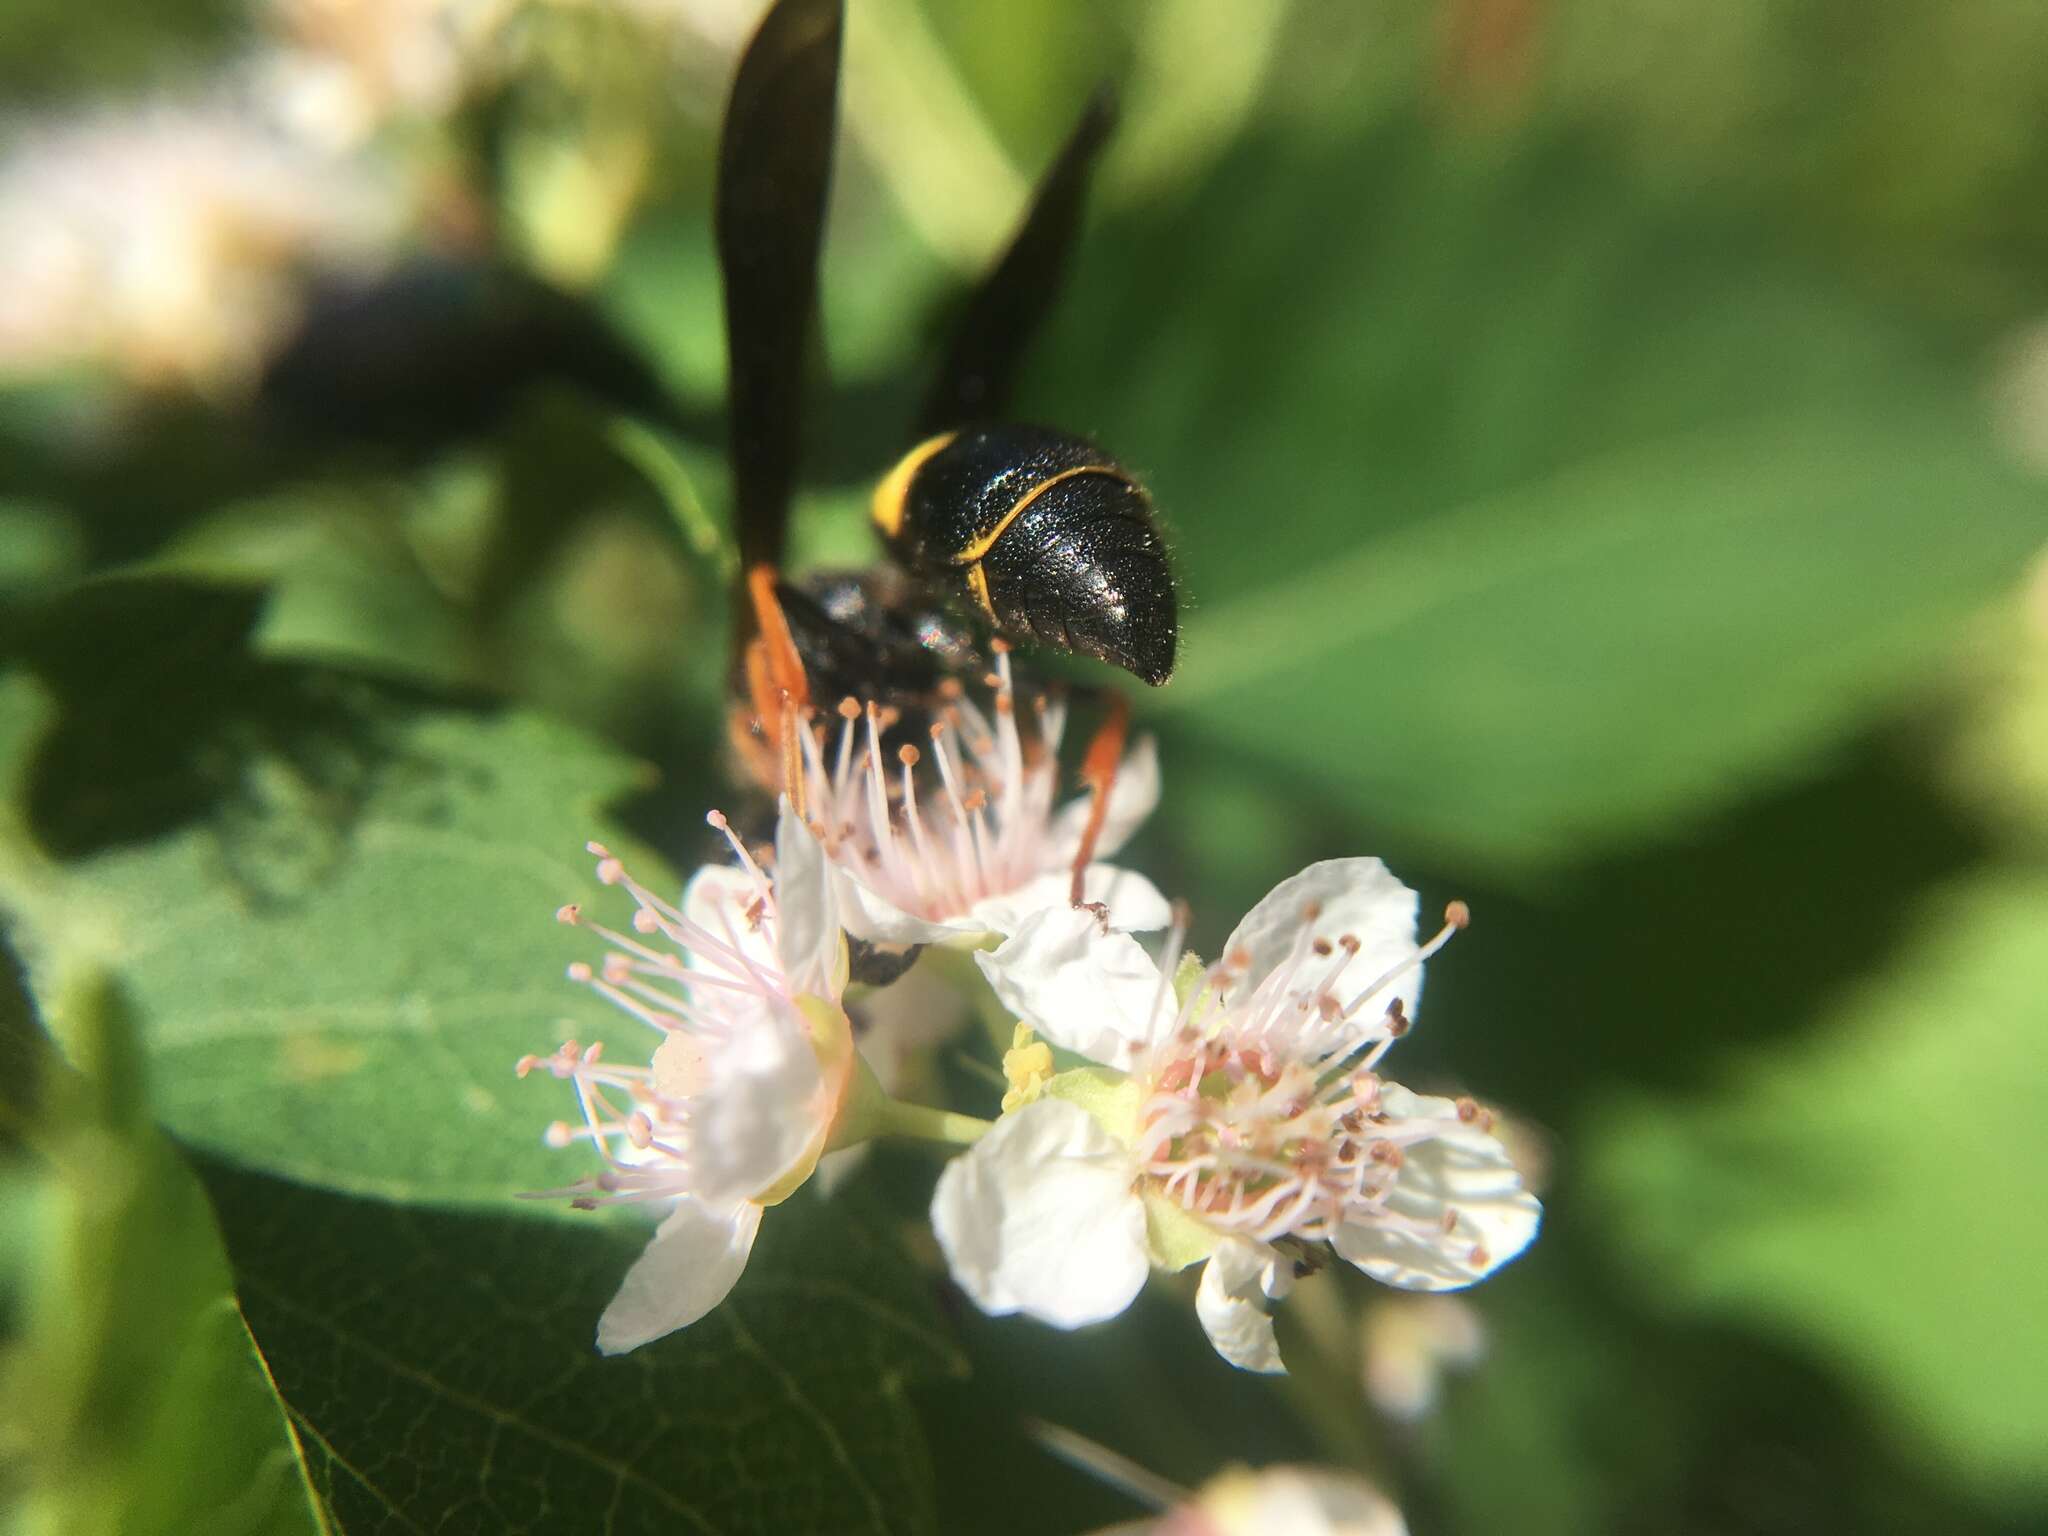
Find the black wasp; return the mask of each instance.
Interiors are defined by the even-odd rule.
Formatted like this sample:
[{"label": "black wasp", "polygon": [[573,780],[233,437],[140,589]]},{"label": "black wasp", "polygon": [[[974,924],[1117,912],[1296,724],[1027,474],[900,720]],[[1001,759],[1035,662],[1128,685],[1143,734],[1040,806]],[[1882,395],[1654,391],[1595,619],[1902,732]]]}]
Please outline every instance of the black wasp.
[{"label": "black wasp", "polygon": [[[1054,429],[1000,422],[1025,349],[1053,301],[1079,226],[1087,181],[1114,120],[1107,93],[1093,99],[1042,181],[1009,248],[969,299],[910,440],[914,442],[875,490],[872,514],[892,563],[867,570],[785,578],[780,567],[799,450],[800,406],[831,167],[843,21],[843,0],[776,0],[741,58],[723,126],[714,212],[729,349],[730,452],[742,580],[733,734],[752,773],[773,787],[787,776],[789,722],[848,698],[882,707],[909,730],[932,716],[947,689],[987,669],[982,636],[1075,653],[1117,665],[1156,686],[1172,674],[1177,636],[1174,583],[1146,490],[1094,443]],[[1122,744],[1125,707],[1116,694],[1082,772],[1101,804]]]}]

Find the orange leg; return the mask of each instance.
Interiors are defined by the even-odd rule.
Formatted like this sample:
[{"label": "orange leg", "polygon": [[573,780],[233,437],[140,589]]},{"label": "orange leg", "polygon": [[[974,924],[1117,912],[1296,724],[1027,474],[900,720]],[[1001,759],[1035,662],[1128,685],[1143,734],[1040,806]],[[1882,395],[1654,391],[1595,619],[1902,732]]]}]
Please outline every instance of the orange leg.
[{"label": "orange leg", "polygon": [[1105,905],[1085,901],[1085,873],[1093,857],[1105,821],[1110,793],[1121,761],[1128,732],[1129,702],[1121,692],[1107,690],[1108,712],[1091,741],[1083,761],[1080,779],[1092,790],[1093,800],[1072,870],[1070,902],[1074,908],[1093,911],[1107,932],[1109,914]]},{"label": "orange leg", "polygon": [[776,591],[775,568],[762,563],[748,570],[746,583],[755,621],[755,632],[744,648],[744,670],[755,723],[771,749],[767,761],[753,760],[752,767],[761,780],[772,788],[779,769],[782,790],[791,794],[801,815],[801,758],[796,734],[809,710],[808,680]]}]

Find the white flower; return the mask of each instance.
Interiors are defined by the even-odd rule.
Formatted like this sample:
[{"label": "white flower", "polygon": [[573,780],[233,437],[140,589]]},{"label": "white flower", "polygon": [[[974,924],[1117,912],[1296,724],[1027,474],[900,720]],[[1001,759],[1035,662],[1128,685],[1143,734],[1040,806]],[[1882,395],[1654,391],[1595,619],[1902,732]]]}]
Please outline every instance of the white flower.
[{"label": "white flower", "polygon": [[[932,728],[928,751],[905,745],[889,763],[880,741],[886,722],[874,706],[843,700],[836,734],[822,727],[801,731],[801,799],[806,814],[838,873],[844,921],[851,936],[883,945],[970,943],[1011,934],[1040,909],[1069,904],[1072,871],[1092,807],[1091,795],[1058,805],[1059,749],[1065,726],[1064,702],[1034,699],[1036,729],[1028,740],[1017,721],[1018,704],[1009,657],[998,651],[990,708],[984,712],[962,688],[951,693]],[[1116,853],[1158,802],[1160,774],[1152,742],[1145,738],[1125,757],[1115,777],[1095,851],[1100,857]],[[1096,860],[1085,871],[1083,898],[1106,906],[1113,927],[1136,930],[1165,927],[1171,908],[1157,888],[1134,871]]]},{"label": "white flower", "polygon": [[356,146],[392,118],[405,117],[436,119],[449,114],[486,64],[501,31],[518,8],[511,0],[269,0],[264,20],[281,41],[258,61],[258,82],[285,120],[316,142],[338,150]]},{"label": "white flower", "polygon": [[1223,1357],[1250,1370],[1281,1369],[1267,1304],[1287,1290],[1301,1245],[1322,1243],[1374,1278],[1404,1289],[1440,1291],[1472,1284],[1523,1251],[1541,1216],[1478,1104],[1416,1095],[1376,1074],[1381,1057],[1409,1027],[1423,963],[1465,919],[1461,906],[1426,947],[1415,944],[1416,897],[1373,858],[1320,862],[1274,889],[1239,925],[1218,961],[1176,1003],[1172,961],[1162,970],[1126,935],[1105,933],[1083,913],[1056,907],[1033,916],[996,952],[975,957],[1004,1003],[1047,1041],[1100,1063],[1030,1084],[1030,1097],[941,1175],[931,1216],[957,1281],[985,1309],[1072,1327],[1118,1314],[1138,1293],[1148,1269],[1208,1261],[1197,1295],[1197,1315]]},{"label": "white flower", "polygon": [[521,1060],[520,1075],[539,1065],[575,1083],[584,1123],[550,1127],[550,1144],[594,1143],[604,1160],[604,1170],[563,1192],[583,1203],[659,1203],[671,1208],[600,1321],[597,1344],[606,1354],[627,1351],[697,1320],[726,1296],[746,1264],[764,1208],[786,1198],[811,1175],[845,1106],[854,1077],[854,1056],[841,1000],[846,977],[845,951],[827,866],[816,842],[784,803],[779,821],[772,881],[728,831],[739,865],[701,870],[677,907],[630,879],[617,859],[594,844],[600,880],[625,887],[638,904],[632,930],[675,948],[589,923],[576,907],[562,909],[561,920],[591,927],[614,947],[598,971],[579,963],[570,973],[652,1029],[659,1040],[647,1065],[614,1065],[599,1046],[569,1042],[551,1057]]},{"label": "white flower", "polygon": [[1172,1509],[1158,1521],[1132,1527],[1132,1536],[1296,1536],[1408,1536],[1400,1511],[1364,1480],[1347,1473],[1306,1466],[1273,1466],[1257,1471],[1236,1467],[1207,1482],[1192,1501]]},{"label": "white flower", "polygon": [[1486,1329],[1477,1311],[1455,1294],[1420,1296],[1389,1296],[1375,1302],[1366,1312],[1363,1325],[1363,1379],[1366,1397],[1384,1415],[1406,1423],[1423,1418],[1435,1407],[1445,1369],[1468,1369],[1478,1363],[1486,1350]]},{"label": "white flower", "polygon": [[228,102],[110,110],[24,134],[0,168],[0,374],[35,372],[83,363],[107,365],[133,382],[216,389],[246,382],[295,315],[303,266],[361,266],[381,255],[398,229],[394,189],[356,168],[308,152]]}]

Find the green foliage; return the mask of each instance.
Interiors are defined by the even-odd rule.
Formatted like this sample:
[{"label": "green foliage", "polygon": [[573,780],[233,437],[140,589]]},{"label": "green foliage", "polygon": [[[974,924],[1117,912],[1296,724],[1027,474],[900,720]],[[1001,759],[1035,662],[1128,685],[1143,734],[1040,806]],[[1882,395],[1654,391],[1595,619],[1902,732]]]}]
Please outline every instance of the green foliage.
[{"label": "green foliage", "polygon": [[1804,764],[1924,671],[1932,641],[2012,576],[2048,532],[2048,497],[2000,463],[1984,420],[1956,400],[1964,381],[1910,337],[1711,221],[1662,213],[1573,142],[1484,151],[1449,130],[1401,122],[1312,161],[1270,143],[1246,149],[1193,205],[1119,231],[1095,253],[1040,380],[1044,409],[1095,425],[1147,474],[1176,536],[1190,605],[1181,675],[1157,704],[1204,774],[1265,768],[1306,782],[1322,802],[1472,864],[1554,867],[1713,808],[1739,787]]},{"label": "green foliage", "polygon": [[[345,1189],[410,1199],[500,1201],[516,1191],[565,1183],[561,1158],[541,1146],[539,1130],[570,1107],[540,1084],[513,1081],[514,1060],[586,1028],[557,1021],[588,1006],[560,977],[591,945],[553,921],[555,909],[594,892],[584,841],[607,833],[597,807],[638,781],[633,763],[546,719],[406,707],[360,697],[317,724],[271,716],[266,737],[224,736],[239,751],[205,814],[150,841],[41,871],[17,913],[32,986],[45,998],[76,956],[117,963],[138,1015],[155,1079],[157,1112],[179,1136],[257,1166]],[[318,686],[257,665],[275,703],[311,702]]]},{"label": "green foliage", "polygon": [[1810,1036],[1740,1061],[1721,1090],[1693,1105],[1626,1097],[1596,1119],[1580,1143],[1620,1255],[1663,1306],[1738,1320],[1828,1351],[1925,1444],[2007,1494],[2042,1494],[2040,1448],[2048,1434],[2048,1365],[2035,1295],[2020,1279],[2048,1265],[2048,1236],[2038,1218],[2037,1175],[2048,1162],[2048,1065],[2037,1042],[2048,963],[2040,939],[2048,920],[2048,889],[2037,871],[1994,871],[1934,894],[1915,932],[1888,964],[1844,994]]},{"label": "green foliage", "polygon": [[9,1264],[21,1311],[19,1335],[0,1365],[0,1443],[30,1447],[20,1471],[20,1530],[80,1536],[179,1536],[199,1529],[227,1536],[290,1536],[322,1530],[259,1354],[244,1323],[217,1229],[200,1184],[148,1120],[134,1022],[119,992],[98,972],[78,972],[67,985],[57,1008],[77,1067],[57,1060],[45,1042],[35,1053],[40,1092],[22,1127],[35,1158],[6,1172],[11,1196]]},{"label": "green foliage", "polygon": [[[566,901],[617,921],[583,846],[598,837],[669,889],[714,843],[730,658],[721,310],[706,210],[719,65],[701,43],[642,53],[626,21],[540,5],[458,118],[385,136],[450,290],[411,318],[465,353],[479,397],[405,395],[394,442],[289,436],[247,401],[146,399],[99,379],[41,380],[0,407],[0,1528],[28,1533],[531,1531],[1063,1532],[1130,1519],[1127,1498],[1043,1457],[1028,1418],[1064,1424],[1191,1486],[1230,1460],[1340,1460],[1371,1470],[1421,1530],[2018,1533],[2047,1510],[2048,1366],[2032,1304],[2044,1248],[2044,677],[2039,591],[2011,598],[2048,534],[2048,490],[1992,438],[1986,344],[2048,303],[2042,19],[2020,5],[1746,3],[1087,6],[860,0],[824,296],[824,360],[791,546],[801,567],[870,560],[868,482],[899,450],[948,301],[1098,77],[1124,78],[1126,117],[1020,413],[1097,435],[1152,485],[1185,582],[1183,667],[1133,712],[1164,744],[1165,800],[1130,860],[1192,906],[1205,953],[1249,902],[1308,859],[1382,851],[1430,902],[1467,896],[1480,921],[1432,966],[1423,1025],[1389,1065],[1402,1080],[1498,1102],[1550,1171],[1543,1238],[1475,1296],[1490,1354],[1421,1425],[1378,1421],[1357,1389],[1361,1277],[1309,1278],[1279,1318],[1294,1378],[1233,1373],[1201,1341],[1181,1275],[1113,1325],[1066,1334],[954,1306],[923,1239],[933,1159],[885,1150],[833,1205],[804,1192],[773,1211],[734,1298],[693,1328],[619,1360],[593,1352],[594,1322],[647,1235],[642,1221],[515,1198],[590,1171],[541,1139],[570,1090],[512,1074],[520,1054],[631,1030],[561,975],[595,946],[552,920]],[[0,18],[0,73],[24,103],[109,84],[174,88],[252,15],[218,1],[78,10],[36,0]],[[658,429],[528,377],[510,316],[475,335],[476,252],[490,242],[590,291],[683,403]],[[987,1061],[965,1047],[931,1063],[956,1106],[992,1105]],[[2016,436],[2048,398],[1999,402]]]},{"label": "green foliage", "polygon": [[929,1471],[907,1389],[959,1366],[912,1274],[859,1216],[804,1197],[772,1210],[737,1293],[705,1323],[624,1357],[600,1358],[591,1346],[596,1317],[645,1238],[644,1226],[587,1220],[569,1227],[506,1212],[462,1213],[332,1195],[210,1163],[205,1178],[220,1213],[250,1329],[264,1354],[331,1528],[341,1534],[432,1527],[455,1511],[475,1510],[491,1531],[649,1533],[798,1530],[829,1536],[935,1533]]}]

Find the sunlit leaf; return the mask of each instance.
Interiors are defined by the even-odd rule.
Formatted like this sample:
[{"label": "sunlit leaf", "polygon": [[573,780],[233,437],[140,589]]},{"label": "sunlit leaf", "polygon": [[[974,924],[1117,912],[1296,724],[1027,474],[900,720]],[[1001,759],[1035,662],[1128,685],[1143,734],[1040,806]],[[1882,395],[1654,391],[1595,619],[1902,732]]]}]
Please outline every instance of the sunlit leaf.
[{"label": "sunlit leaf", "polygon": [[1407,122],[1312,157],[1274,141],[1242,152],[1199,201],[1094,241],[1031,404],[1033,412],[1094,431],[1149,478],[1174,536],[1188,600],[1180,675],[1149,706],[1178,727],[1203,772],[1266,770],[1312,782],[1337,808],[1447,849],[1517,868],[1564,862],[1698,815],[1762,778],[1787,774],[1923,675],[1955,621],[2014,575],[2048,533],[2048,496],[2001,463],[1965,376],[1926,353],[1911,334],[1712,220],[1653,204],[1578,146],[1494,147]]},{"label": "sunlit leaf", "polygon": [[[45,997],[68,962],[85,955],[115,966],[134,1003],[162,1120],[184,1139],[305,1181],[398,1197],[496,1202],[519,1190],[552,1186],[586,1171],[541,1145],[544,1125],[572,1109],[553,1081],[516,1082],[511,1067],[522,1052],[638,1027],[592,1003],[561,977],[590,945],[554,921],[555,909],[596,891],[584,842],[611,834],[598,807],[640,781],[637,765],[565,727],[531,716],[432,710],[361,703],[311,729],[227,736],[238,749],[212,799],[155,837],[67,862],[0,867],[0,897],[14,907],[34,991]],[[33,747],[29,699],[18,688],[7,693],[18,746]],[[291,697],[291,675],[258,674]],[[658,885],[659,863],[636,861]]]},{"label": "sunlit leaf", "polygon": [[2005,872],[1951,888],[1927,906],[1919,930],[1887,967],[1842,1000],[1818,1035],[1747,1059],[1705,1103],[1632,1098],[1599,1119],[1580,1147],[1619,1256],[1639,1266],[1646,1299],[1659,1308],[1741,1320],[1824,1348],[1876,1399],[1960,1467],[2006,1486],[2042,1492],[2040,1447],[2048,1441],[2048,1345],[2029,1278],[2048,1268],[2048,1235],[2037,1184],[2048,1161],[2048,1057],[2040,1038],[2042,998],[2048,995],[2048,883],[2033,873]]}]

